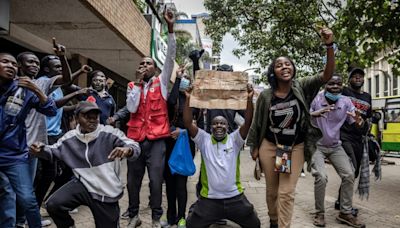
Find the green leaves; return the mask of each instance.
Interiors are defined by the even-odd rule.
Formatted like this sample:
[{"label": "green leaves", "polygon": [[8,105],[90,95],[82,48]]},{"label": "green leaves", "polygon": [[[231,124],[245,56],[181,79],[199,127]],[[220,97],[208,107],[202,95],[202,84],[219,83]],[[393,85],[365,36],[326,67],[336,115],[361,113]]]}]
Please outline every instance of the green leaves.
[{"label": "green leaves", "polygon": [[349,0],[345,1],[337,0],[326,1],[320,0],[300,0],[296,1],[288,0],[205,0],[205,7],[210,11],[210,18],[205,22],[207,32],[214,41],[214,51],[220,52],[222,38],[227,33],[231,33],[239,44],[233,53],[240,58],[246,52],[251,56],[250,65],[258,65],[264,68],[276,57],[284,55],[291,57],[295,62],[300,75],[314,74],[324,66],[323,59],[326,53],[321,44],[317,27],[322,25],[330,27],[334,32],[336,41],[339,47],[337,55],[337,71],[346,71],[349,65],[357,65],[364,67],[371,65],[376,57],[383,53],[396,68],[400,69],[399,54],[389,54],[399,47],[400,23],[400,7],[398,1],[388,0],[375,1],[371,0]]}]

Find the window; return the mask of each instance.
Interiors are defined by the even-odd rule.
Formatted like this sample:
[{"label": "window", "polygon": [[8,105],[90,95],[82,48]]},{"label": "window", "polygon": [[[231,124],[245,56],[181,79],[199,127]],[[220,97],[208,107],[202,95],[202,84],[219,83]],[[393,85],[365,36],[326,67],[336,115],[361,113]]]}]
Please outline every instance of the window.
[{"label": "window", "polygon": [[393,75],[393,95],[398,95],[398,77],[395,75]]},{"label": "window", "polygon": [[379,97],[379,74],[375,75],[375,96],[378,97]]},{"label": "window", "polygon": [[368,93],[371,94],[372,94],[372,82],[371,78],[368,78]]},{"label": "window", "polygon": [[388,83],[388,81],[389,79],[385,77],[384,80],[384,96],[389,96]]}]

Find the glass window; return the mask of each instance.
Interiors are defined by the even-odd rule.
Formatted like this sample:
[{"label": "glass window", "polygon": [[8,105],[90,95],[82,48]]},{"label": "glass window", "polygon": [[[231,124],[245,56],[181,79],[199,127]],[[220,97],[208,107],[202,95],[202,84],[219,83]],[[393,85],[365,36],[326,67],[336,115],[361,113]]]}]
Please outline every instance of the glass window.
[{"label": "glass window", "polygon": [[389,79],[385,77],[384,80],[384,96],[389,96],[388,83],[388,81]]},{"label": "glass window", "polygon": [[372,82],[371,78],[368,78],[368,93],[371,94],[372,94]]},{"label": "glass window", "polygon": [[393,95],[398,95],[398,77],[394,75],[393,76]]},{"label": "glass window", "polygon": [[375,75],[375,96],[378,97],[379,97],[379,74]]}]

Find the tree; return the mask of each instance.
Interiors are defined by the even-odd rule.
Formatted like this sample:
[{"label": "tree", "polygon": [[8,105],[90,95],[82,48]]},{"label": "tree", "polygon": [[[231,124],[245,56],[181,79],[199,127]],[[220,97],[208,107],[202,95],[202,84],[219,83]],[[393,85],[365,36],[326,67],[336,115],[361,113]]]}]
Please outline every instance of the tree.
[{"label": "tree", "polygon": [[342,63],[346,62],[350,64],[354,63],[364,67],[370,66],[373,62],[375,58],[381,55],[388,59],[389,63],[394,64],[394,73],[398,75],[400,67],[400,52],[395,50],[400,50],[399,42],[400,28],[400,8],[399,1],[389,0],[382,0],[378,1],[366,0],[357,1],[353,0],[348,0],[346,7],[339,4],[335,5],[338,9],[337,18],[333,24],[334,31],[337,31],[339,43],[342,51],[340,52],[339,61]]},{"label": "tree", "polygon": [[[397,40],[400,33],[399,16],[400,9],[398,1],[388,0],[348,0],[346,5],[340,0],[327,1],[323,0],[301,0],[297,1],[287,0],[205,0],[205,6],[210,13],[210,17],[205,21],[207,32],[213,39],[216,52],[220,51],[222,38],[227,33],[231,33],[238,42],[240,46],[234,50],[234,54],[239,57],[247,53],[251,56],[250,65],[259,65],[264,68],[276,57],[282,55],[291,57],[296,63],[300,75],[314,74],[323,67],[323,58],[325,51],[322,47],[318,33],[318,27],[325,26],[332,28],[335,34],[339,50],[337,54],[337,67],[339,71],[345,71],[349,65],[355,64],[364,67],[368,66],[373,63],[373,58],[384,52],[387,57],[391,51],[399,48]],[[390,56],[390,61],[400,67],[398,52]]]},{"label": "tree", "polygon": [[143,13],[144,13],[147,6],[145,1],[143,0],[133,0],[133,1],[136,5],[142,14]]},{"label": "tree", "polygon": [[188,57],[190,52],[198,47],[192,42],[193,39],[190,33],[186,31],[180,30],[175,31],[175,32],[177,44],[176,53],[176,61],[178,65],[182,65],[186,63]]}]

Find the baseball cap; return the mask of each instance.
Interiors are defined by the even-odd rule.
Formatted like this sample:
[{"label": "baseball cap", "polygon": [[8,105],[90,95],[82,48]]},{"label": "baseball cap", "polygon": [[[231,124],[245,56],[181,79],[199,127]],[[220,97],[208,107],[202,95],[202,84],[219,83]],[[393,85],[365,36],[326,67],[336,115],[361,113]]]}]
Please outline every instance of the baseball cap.
[{"label": "baseball cap", "polygon": [[217,68],[217,71],[224,71],[233,72],[233,67],[229,65],[225,64],[221,64],[223,65],[219,65]]},{"label": "baseball cap", "polygon": [[355,73],[359,73],[363,75],[364,77],[365,75],[365,73],[363,69],[358,67],[356,67],[352,69],[349,73],[349,80]]},{"label": "baseball cap", "polygon": [[96,112],[101,113],[101,111],[99,107],[98,107],[96,103],[87,101],[83,101],[79,102],[75,110],[75,113],[76,115],[80,113],[86,113],[93,110],[98,111]]}]

